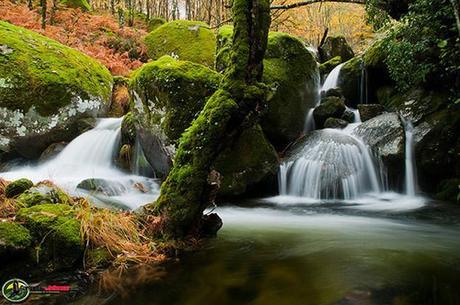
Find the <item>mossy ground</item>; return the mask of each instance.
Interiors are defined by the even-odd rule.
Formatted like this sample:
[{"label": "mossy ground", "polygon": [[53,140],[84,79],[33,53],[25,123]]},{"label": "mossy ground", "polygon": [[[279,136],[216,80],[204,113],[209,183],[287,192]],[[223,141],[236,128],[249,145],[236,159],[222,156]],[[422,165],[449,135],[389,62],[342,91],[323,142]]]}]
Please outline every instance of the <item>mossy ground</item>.
[{"label": "mossy ground", "polygon": [[91,7],[87,0],[61,0],[60,3],[61,3],[68,7],[73,8],[79,8],[83,11],[90,11],[91,9]]},{"label": "mossy ground", "polygon": [[158,59],[164,55],[176,56],[181,60],[186,60],[201,64],[210,67],[214,66],[216,43],[216,39],[213,31],[204,22],[184,20],[175,20],[162,25],[157,28],[146,36],[145,40],[148,50],[149,57],[153,59]]},{"label": "mossy ground", "polygon": [[5,107],[12,110],[18,109],[26,113],[33,105],[42,116],[58,113],[60,107],[68,105],[73,97],[79,97],[85,101],[95,96],[109,102],[111,90],[112,77],[107,69],[96,61],[74,49],[65,46],[55,41],[45,37],[35,32],[0,21],[0,44],[4,49],[0,54],[0,107]]}]

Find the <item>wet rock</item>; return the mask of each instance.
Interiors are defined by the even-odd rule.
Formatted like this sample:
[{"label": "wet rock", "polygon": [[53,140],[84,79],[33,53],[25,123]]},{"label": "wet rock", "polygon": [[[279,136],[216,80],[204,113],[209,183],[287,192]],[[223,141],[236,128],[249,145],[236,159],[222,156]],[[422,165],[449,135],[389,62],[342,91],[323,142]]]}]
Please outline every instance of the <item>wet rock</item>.
[{"label": "wet rock", "polygon": [[8,198],[12,198],[19,195],[23,193],[32,187],[33,187],[33,182],[26,178],[22,178],[14,181],[7,185],[5,189],[5,196]]},{"label": "wet rock", "polygon": [[218,231],[223,225],[222,219],[215,213],[210,213],[212,214],[203,215],[201,225],[201,233],[200,235],[204,237],[209,237],[216,236],[216,235]]},{"label": "wet rock", "polygon": [[358,106],[359,114],[360,112],[361,121],[364,122],[375,117],[380,115],[383,114],[384,110],[385,110],[383,106],[379,104],[359,104]]},{"label": "wet rock", "polygon": [[346,41],[345,37],[341,36],[330,36],[326,38],[326,39],[323,45],[319,48],[319,52],[321,60],[324,63],[336,57],[340,56],[342,61],[346,61],[354,57],[354,53],[352,49]]},{"label": "wet rock", "polygon": [[39,161],[43,162],[46,161],[47,161],[55,157],[61,152],[62,152],[67,145],[69,143],[65,142],[57,142],[59,143],[54,143],[50,145],[45,149],[40,156]]},{"label": "wet rock", "polygon": [[334,118],[340,118],[343,114],[346,108],[343,99],[336,97],[331,96],[323,99],[320,105],[314,109],[313,113],[316,125],[321,129],[324,125],[325,121],[329,118],[333,117]]},{"label": "wet rock", "polygon": [[456,178],[452,178],[454,179],[449,179],[441,181],[438,186],[436,196],[435,194],[436,199],[445,201],[454,202],[458,203],[460,200],[460,179]]},{"label": "wet rock", "polygon": [[175,153],[175,146],[171,144],[169,140],[165,136],[162,132],[154,126],[150,128],[146,127],[147,128],[140,127],[138,134],[139,142],[142,149],[145,155],[146,159],[158,177],[165,178],[169,172],[172,165],[172,161],[174,157]]},{"label": "wet rock", "polygon": [[327,61],[323,63],[319,66],[320,72],[321,75],[324,76],[328,74],[337,66],[343,62],[341,56],[336,56]]},{"label": "wet rock", "polygon": [[343,120],[349,123],[353,123],[355,120],[355,114],[351,110],[347,108],[344,112],[341,118]]},{"label": "wet rock", "polygon": [[97,178],[89,178],[91,179],[86,179],[80,182],[77,186],[77,188],[83,189],[88,191],[102,194],[108,196],[115,196],[120,195],[126,192],[127,188],[121,183],[113,180],[109,180]]},{"label": "wet rock", "polygon": [[329,118],[325,121],[324,126],[324,128],[334,128],[341,129],[345,128],[348,124],[348,122],[344,120],[336,118]]},{"label": "wet rock", "polygon": [[343,96],[342,92],[340,88],[332,88],[326,91],[327,92],[322,91],[321,94],[321,99],[325,98],[326,97],[337,97],[342,98]]},{"label": "wet rock", "polygon": [[127,144],[132,146],[135,142],[136,138],[136,126],[134,114],[132,112],[128,112],[124,117],[122,121],[121,128],[121,143],[122,145]]},{"label": "wet rock", "polygon": [[72,198],[60,189],[55,186],[45,184],[41,183],[36,186],[29,189],[20,195],[17,199],[17,203],[24,207],[29,207],[42,204],[57,204],[59,203],[64,204],[68,204],[72,202]]},{"label": "wet rock", "polygon": [[388,170],[390,186],[396,187],[400,187],[402,183],[404,168],[404,161],[405,143],[404,126],[398,114],[394,113],[385,113],[369,120],[363,123],[355,129],[354,133],[361,138],[372,149],[373,153],[383,161]]}]

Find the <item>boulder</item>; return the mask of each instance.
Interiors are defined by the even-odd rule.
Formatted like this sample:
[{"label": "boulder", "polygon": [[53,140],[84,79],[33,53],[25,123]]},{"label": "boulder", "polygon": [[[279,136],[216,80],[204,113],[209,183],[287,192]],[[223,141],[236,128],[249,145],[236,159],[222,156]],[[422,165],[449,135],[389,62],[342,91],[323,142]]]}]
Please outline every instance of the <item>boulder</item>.
[{"label": "boulder", "polygon": [[91,118],[104,114],[110,103],[112,80],[110,73],[104,66],[87,56],[74,49],[65,46],[35,32],[0,21],[0,91],[0,128],[2,132],[0,136],[0,154],[2,159],[9,159],[19,156],[30,159],[36,159],[50,144],[62,141],[70,141],[84,131],[87,126],[86,119]]},{"label": "boulder", "polygon": [[[269,32],[267,51],[265,55],[263,81],[273,87],[274,95],[268,102],[268,108],[261,121],[261,125],[269,141],[274,145],[277,150],[282,150],[288,144],[297,138],[304,130],[305,119],[309,110],[316,105],[318,97],[319,69],[315,57],[300,39],[285,33],[275,32]],[[217,37],[217,48],[216,69],[222,73],[229,64],[233,30],[232,26],[225,26],[219,29]]]},{"label": "boulder", "polygon": [[162,25],[166,23],[166,21],[164,18],[160,17],[152,17],[154,18],[150,18],[147,23],[147,28],[148,32],[152,32],[153,31]]},{"label": "boulder", "polygon": [[377,104],[360,104],[359,103],[358,108],[360,115],[362,123],[363,122],[380,115],[383,114],[384,110],[385,110],[383,105]]},{"label": "boulder", "polygon": [[355,122],[355,114],[348,108],[346,108],[346,109],[343,114],[342,113],[341,119],[349,123],[351,123]]},{"label": "boulder", "polygon": [[28,229],[21,225],[17,223],[11,222],[5,222],[1,221],[0,224],[0,257],[7,260],[13,256],[21,252],[25,252],[31,244],[32,238]]},{"label": "boulder", "polygon": [[341,129],[345,128],[348,124],[348,122],[342,119],[329,117],[331,118],[329,118],[327,119],[324,124],[324,128],[334,128]]},{"label": "boulder", "polygon": [[80,235],[80,223],[76,218],[76,213],[71,206],[64,204],[44,204],[26,208],[19,209],[16,218],[20,222],[30,231],[32,238],[32,245],[37,251],[30,251],[33,257],[33,261],[44,264],[50,269],[53,270],[71,267],[82,258],[83,250],[84,249]]},{"label": "boulder", "polygon": [[134,145],[134,144],[136,140],[136,127],[135,120],[134,116],[132,112],[128,112],[123,118],[121,126],[121,143],[122,145],[126,144],[130,145]]},{"label": "boulder", "polygon": [[334,58],[339,56],[343,62],[348,60],[354,57],[354,53],[352,49],[346,41],[345,37],[341,36],[328,36],[324,42],[319,48],[319,51],[321,62],[324,63]]},{"label": "boulder", "polygon": [[214,67],[216,44],[216,38],[214,32],[206,23],[198,21],[182,20],[174,20],[158,27],[145,37],[145,43],[147,47],[147,53],[150,58],[155,60],[160,58],[165,55],[168,55],[178,59],[201,64],[210,67]]},{"label": "boulder", "polygon": [[222,197],[228,197],[257,192],[261,196],[266,194],[264,188],[261,182],[272,180],[276,181],[276,175],[279,163],[276,151],[273,147],[267,140],[260,126],[258,125],[250,129],[244,131],[235,143],[229,143],[224,149],[217,159],[213,166],[222,176],[221,186],[218,193]]},{"label": "boulder", "polygon": [[354,130],[354,134],[360,137],[372,150],[375,156],[377,156],[384,164],[388,170],[388,177],[390,186],[394,188],[401,187],[404,177],[404,166],[405,139],[404,126],[398,114],[394,113],[385,113],[366,121],[360,125]]},{"label": "boulder", "polygon": [[62,152],[67,145],[67,143],[65,142],[59,142],[57,143],[53,143],[46,148],[42,153],[40,156],[39,161],[43,162],[46,161],[47,161],[55,157],[61,152]]},{"label": "boulder", "polygon": [[323,77],[324,76],[328,74],[337,66],[343,62],[342,57],[340,56],[336,56],[323,63],[319,66],[320,73]]},{"label": "boulder", "polygon": [[324,126],[325,121],[329,118],[341,118],[341,117],[346,109],[343,99],[336,97],[331,96],[324,98],[320,105],[314,109],[313,114],[315,121],[316,126],[320,128]]},{"label": "boulder", "polygon": [[268,43],[264,61],[264,68],[263,81],[268,84],[274,86],[276,89],[274,96],[268,101],[268,109],[261,121],[261,125],[269,141],[274,145],[277,150],[281,150],[288,144],[296,139],[304,131],[305,119],[309,110],[317,104],[318,96],[319,69],[315,57],[298,38],[285,33],[271,32],[268,37]]},{"label": "boulder", "polygon": [[5,189],[5,194],[6,198],[12,198],[19,195],[23,193],[32,187],[33,187],[33,182],[26,178],[22,178],[14,181],[7,185]]}]

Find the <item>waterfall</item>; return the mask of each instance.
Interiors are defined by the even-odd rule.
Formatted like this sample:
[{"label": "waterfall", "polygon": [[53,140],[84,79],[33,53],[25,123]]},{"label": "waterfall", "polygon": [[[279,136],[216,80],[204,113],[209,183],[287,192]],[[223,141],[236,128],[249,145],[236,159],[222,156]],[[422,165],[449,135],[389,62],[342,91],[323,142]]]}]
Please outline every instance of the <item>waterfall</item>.
[{"label": "waterfall", "polygon": [[[14,168],[8,172],[0,173],[0,177],[11,180],[27,177],[35,183],[45,180],[50,180],[70,193],[78,196],[87,194],[81,192],[77,187],[79,183],[86,179],[96,178],[104,180],[106,184],[123,185],[126,192],[112,197],[108,201],[114,202],[116,200],[120,201],[122,205],[135,208],[141,204],[153,201],[158,193],[158,184],[152,179],[123,172],[114,166],[113,162],[120,146],[121,126],[122,118],[101,118],[96,127],[78,136],[72,141],[54,158],[36,166],[25,166]],[[105,200],[107,197],[97,195],[96,199]]]},{"label": "waterfall", "polygon": [[342,63],[334,68],[328,75],[321,89],[321,91],[323,91],[325,92],[329,90],[330,89],[339,87],[338,86],[338,81],[341,69],[344,64],[345,63]]},{"label": "waterfall", "polygon": [[363,104],[367,104],[368,102],[368,79],[366,67],[365,68],[364,60],[362,60],[361,63],[361,71],[360,90],[360,103]]},{"label": "waterfall", "polygon": [[415,196],[416,190],[416,176],[415,161],[414,152],[413,145],[414,147],[413,138],[413,126],[411,121],[407,120],[403,120],[405,127],[405,191],[407,195],[411,196]]},{"label": "waterfall", "polygon": [[343,130],[327,129],[315,131],[308,137],[299,151],[281,165],[279,173],[280,195],[286,195],[306,197],[314,199],[353,199],[366,192],[380,192],[382,187],[377,174],[377,170],[369,150],[361,140],[351,134],[352,128],[347,128]]}]

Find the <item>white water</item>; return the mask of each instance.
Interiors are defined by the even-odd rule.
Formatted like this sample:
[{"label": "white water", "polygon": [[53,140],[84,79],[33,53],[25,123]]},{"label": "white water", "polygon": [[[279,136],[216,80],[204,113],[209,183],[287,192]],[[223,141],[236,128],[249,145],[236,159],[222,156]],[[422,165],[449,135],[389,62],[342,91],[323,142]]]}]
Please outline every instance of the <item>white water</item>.
[{"label": "white water", "polygon": [[416,190],[416,174],[414,157],[413,146],[414,146],[413,141],[413,126],[411,121],[405,121],[405,180],[405,191],[407,195],[411,196],[415,196]]},{"label": "white water", "polygon": [[[136,208],[141,205],[153,201],[158,195],[158,185],[151,179],[135,175],[128,174],[116,168],[112,163],[119,147],[120,131],[122,118],[107,118],[101,119],[95,128],[80,135],[67,145],[64,150],[53,159],[36,166],[26,166],[15,168],[8,172],[0,173],[0,177],[11,180],[27,177],[35,183],[45,180],[50,180],[70,193],[76,195],[88,195],[88,193],[77,189],[77,185],[83,180],[91,178],[98,178],[123,184],[126,188],[125,193],[109,197],[100,195],[94,196],[102,201],[117,202],[132,208]],[[140,183],[148,192],[142,192],[134,185]]]},{"label": "white water", "polygon": [[377,174],[377,169],[368,149],[361,140],[351,135],[352,130],[357,124],[352,124],[344,130],[324,129],[316,132],[309,137],[301,151],[280,166],[279,179],[280,194],[284,195],[305,197],[315,199],[352,199],[368,192],[380,192],[383,188]]},{"label": "white water", "polygon": [[342,63],[334,68],[329,74],[326,79],[321,89],[321,91],[323,91],[325,92],[329,90],[330,89],[339,87],[338,86],[338,81],[340,74],[341,69],[344,64]]}]

